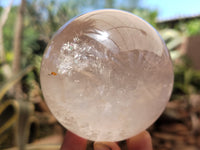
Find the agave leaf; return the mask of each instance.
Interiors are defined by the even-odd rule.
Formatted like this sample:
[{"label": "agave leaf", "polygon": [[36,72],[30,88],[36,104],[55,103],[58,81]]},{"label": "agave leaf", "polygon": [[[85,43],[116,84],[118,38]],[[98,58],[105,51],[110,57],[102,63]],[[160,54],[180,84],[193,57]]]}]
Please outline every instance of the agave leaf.
[{"label": "agave leaf", "polygon": [[3,84],[0,88],[0,103],[2,99],[6,92],[11,88],[19,81],[23,78],[22,77],[28,73],[33,70],[34,67],[33,66],[29,66],[23,70],[9,79],[7,82],[6,80],[4,84],[3,82]]},{"label": "agave leaf", "polygon": [[7,100],[7,101],[1,104],[0,107],[0,135],[5,131],[15,124],[17,120],[19,113],[19,106],[17,102],[18,101],[12,100]]},{"label": "agave leaf", "polygon": [[176,48],[182,43],[183,39],[180,37],[178,37],[173,39],[167,43],[167,46],[169,50],[174,50]]},{"label": "agave leaf", "polygon": [[[16,145],[18,146],[19,150],[24,150],[27,143],[35,137],[37,133],[37,131],[39,124],[38,120],[33,115],[34,110],[34,106],[31,102],[27,101],[17,100],[8,100],[0,104],[0,135],[1,137],[3,132],[4,133],[14,125],[14,136],[16,140]],[[0,137],[0,143],[1,143],[7,138],[2,139]],[[30,133],[31,134],[34,134],[32,135],[31,136],[35,136],[30,138]],[[32,130],[32,132],[29,131]]]},{"label": "agave leaf", "polygon": [[162,29],[164,30],[160,30],[159,32],[166,43],[167,46],[169,50],[173,50],[179,46],[184,40],[185,37],[184,34],[174,29]]},{"label": "agave leaf", "polygon": [[15,127],[16,144],[18,145],[19,149],[20,150],[25,150],[25,147],[28,142],[28,138],[30,133],[30,118],[33,114],[34,110],[34,106],[31,102],[27,101],[20,100],[16,101],[19,103],[19,113],[18,120]]},{"label": "agave leaf", "polygon": [[[59,150],[60,149],[60,145],[59,144],[55,144],[41,145],[35,145],[31,144],[27,146],[26,149],[27,150]],[[15,148],[10,148],[5,150],[18,150],[18,149],[16,146]]]},{"label": "agave leaf", "polygon": [[174,50],[176,51],[170,51],[170,55],[173,61],[174,60],[175,60],[181,57],[181,55],[180,51]]},{"label": "agave leaf", "polygon": [[180,34],[177,30],[173,29],[162,29],[164,30],[160,30],[159,32],[164,40],[167,40],[174,37],[179,37],[180,35]]}]

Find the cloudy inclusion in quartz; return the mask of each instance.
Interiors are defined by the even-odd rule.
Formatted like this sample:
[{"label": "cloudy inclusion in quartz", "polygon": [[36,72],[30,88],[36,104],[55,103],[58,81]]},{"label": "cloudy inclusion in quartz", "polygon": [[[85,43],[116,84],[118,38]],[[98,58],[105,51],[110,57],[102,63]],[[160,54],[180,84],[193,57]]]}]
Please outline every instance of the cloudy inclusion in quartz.
[{"label": "cloudy inclusion in quartz", "polygon": [[172,90],[173,82],[173,72],[171,60],[166,47],[159,35],[150,25],[135,15],[125,12],[117,10],[98,10],[78,17],[65,25],[57,32],[49,44],[44,55],[41,68],[41,80],[42,90],[46,101],[51,111],[62,125],[76,134],[87,139],[97,141],[117,141],[125,139],[135,135],[149,127],[160,115],[163,111],[169,99]]}]

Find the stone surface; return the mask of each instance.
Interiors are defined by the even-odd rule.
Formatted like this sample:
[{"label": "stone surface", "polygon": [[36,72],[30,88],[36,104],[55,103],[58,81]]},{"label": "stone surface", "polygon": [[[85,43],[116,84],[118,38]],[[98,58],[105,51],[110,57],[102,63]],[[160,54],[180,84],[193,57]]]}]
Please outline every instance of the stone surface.
[{"label": "stone surface", "polygon": [[76,134],[89,140],[102,141],[117,141],[125,139],[135,135],[149,127],[160,115],[163,111],[169,99],[173,85],[173,69],[170,57],[167,49],[164,43],[155,29],[146,22],[135,15],[123,11],[115,10],[98,10],[80,16],[72,20],[59,29],[49,44],[44,54],[41,69],[41,84],[43,93],[46,101],[51,111],[62,125]]}]

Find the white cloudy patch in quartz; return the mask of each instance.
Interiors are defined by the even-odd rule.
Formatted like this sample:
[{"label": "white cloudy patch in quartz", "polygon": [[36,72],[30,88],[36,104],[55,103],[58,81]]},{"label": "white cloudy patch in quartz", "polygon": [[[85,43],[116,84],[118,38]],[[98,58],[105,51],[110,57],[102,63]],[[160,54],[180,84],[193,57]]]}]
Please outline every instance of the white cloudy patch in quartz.
[{"label": "white cloudy patch in quartz", "polygon": [[117,10],[98,10],[78,17],[65,25],[58,31],[49,44],[45,52],[42,63],[40,76],[42,89],[45,99],[51,111],[62,125],[76,134],[87,139],[95,141],[118,141],[123,140],[135,135],[149,127],[162,113],[170,97],[173,85],[173,69],[170,57],[167,49],[163,41],[153,27],[135,15],[125,12]]}]

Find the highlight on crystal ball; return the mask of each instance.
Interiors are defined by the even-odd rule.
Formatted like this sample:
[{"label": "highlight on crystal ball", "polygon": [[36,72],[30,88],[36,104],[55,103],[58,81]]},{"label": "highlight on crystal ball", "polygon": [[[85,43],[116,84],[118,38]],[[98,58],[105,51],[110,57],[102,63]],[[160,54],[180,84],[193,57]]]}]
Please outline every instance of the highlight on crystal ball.
[{"label": "highlight on crystal ball", "polygon": [[173,69],[171,60],[165,44],[155,29],[142,19],[130,13],[119,10],[104,9],[91,12],[80,16],[63,25],[54,36],[47,47],[43,57],[40,74],[42,90],[47,104],[53,114],[64,127],[78,135],[84,138],[95,141],[118,141],[126,139],[138,134],[148,128],[162,113],[170,97],[173,85]]}]

